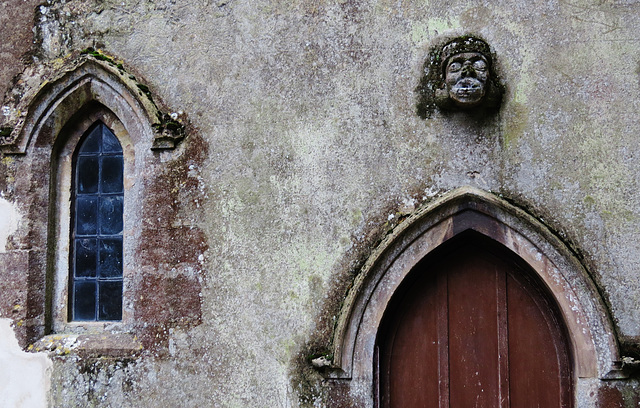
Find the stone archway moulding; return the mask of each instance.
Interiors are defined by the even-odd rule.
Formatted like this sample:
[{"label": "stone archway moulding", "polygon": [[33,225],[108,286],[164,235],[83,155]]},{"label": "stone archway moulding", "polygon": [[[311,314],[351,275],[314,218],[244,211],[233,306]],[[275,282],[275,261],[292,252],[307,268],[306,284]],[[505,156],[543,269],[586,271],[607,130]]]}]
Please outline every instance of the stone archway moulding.
[{"label": "stone archway moulding", "polygon": [[444,196],[417,212],[404,222],[379,245],[356,278],[341,309],[333,339],[333,365],[328,375],[333,378],[351,379],[362,393],[373,384],[374,349],[379,325],[394,292],[416,264],[439,245],[465,231],[472,230],[500,243],[523,259],[540,277],[557,302],[568,329],[574,362],[574,372],[578,378],[598,378],[602,379],[625,378],[621,368],[619,351],[609,314],[586,270],[567,247],[542,224],[528,214],[493,195],[471,187],[463,187]]},{"label": "stone archway moulding", "polygon": [[[146,139],[152,149],[173,149],[184,136],[184,129],[180,123],[173,121],[160,111],[154,103],[144,85],[137,83],[134,77],[122,69],[107,62],[98,60],[90,56],[83,56],[78,63],[65,70],[61,70],[56,79],[46,83],[31,97],[26,96],[20,104],[20,109],[27,112],[12,129],[10,137],[0,140],[0,151],[9,154],[25,154],[34,140],[48,133],[56,134],[71,117],[88,103],[94,101],[111,110],[123,123],[130,133]],[[52,132],[42,132],[43,128],[57,128]]]},{"label": "stone archway moulding", "polygon": [[[95,55],[83,55],[66,62],[51,81],[27,92],[19,103],[19,110],[25,114],[15,121],[10,136],[0,137],[0,152],[7,154],[25,154],[26,176],[38,181],[30,184],[37,186],[24,197],[28,211],[30,243],[46,265],[27,266],[29,299],[37,299],[28,305],[29,313],[35,317],[26,324],[30,343],[48,334],[79,332],[89,326],[80,328],[67,324],[69,257],[73,152],[85,131],[95,122],[101,121],[109,127],[120,141],[124,151],[124,165],[125,199],[124,204],[125,230],[137,232],[128,225],[134,225],[142,217],[139,203],[143,201],[146,185],[139,182],[143,170],[155,169],[156,158],[151,150],[173,149],[184,136],[184,127],[168,115],[160,111],[153,101],[147,88],[116,63],[96,59]],[[123,276],[132,276],[137,266],[134,252],[135,238],[123,246],[123,256],[127,265]],[[128,334],[123,336],[123,349],[135,350],[138,344]],[[133,312],[126,308],[121,327],[127,327],[132,321]],[[103,336],[102,326],[90,328]],[[160,159],[170,159],[165,154]]]}]

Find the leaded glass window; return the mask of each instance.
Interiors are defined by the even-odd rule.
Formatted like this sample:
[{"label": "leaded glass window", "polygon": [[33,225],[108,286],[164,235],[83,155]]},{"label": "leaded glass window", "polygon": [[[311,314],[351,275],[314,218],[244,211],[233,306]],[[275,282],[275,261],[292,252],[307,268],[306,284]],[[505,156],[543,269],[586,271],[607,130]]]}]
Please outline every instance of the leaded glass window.
[{"label": "leaded glass window", "polygon": [[122,319],[123,263],[123,207],[124,199],[123,176],[123,151],[118,139],[103,123],[97,122],[87,133],[81,141],[75,157],[73,193],[72,247],[70,287],[70,319],[76,321],[116,321]]}]

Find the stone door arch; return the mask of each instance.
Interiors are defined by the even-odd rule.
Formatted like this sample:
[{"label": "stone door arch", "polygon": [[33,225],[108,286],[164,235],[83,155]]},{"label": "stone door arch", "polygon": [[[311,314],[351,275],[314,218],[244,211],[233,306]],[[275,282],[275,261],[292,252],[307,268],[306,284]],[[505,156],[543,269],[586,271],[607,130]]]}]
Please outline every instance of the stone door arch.
[{"label": "stone door arch", "polygon": [[348,380],[351,398],[372,407],[374,398],[376,338],[382,321],[395,293],[419,262],[444,244],[461,234],[471,232],[483,236],[516,256],[544,286],[557,307],[559,316],[566,324],[569,350],[572,356],[571,369],[575,380],[574,395],[586,390],[591,379],[623,378],[619,353],[612,323],[603,302],[585,269],[568,248],[542,224],[523,211],[488,193],[468,186],[450,193],[412,215],[381,243],[357,276],[342,306],[333,338],[333,370],[328,374],[331,378]]}]

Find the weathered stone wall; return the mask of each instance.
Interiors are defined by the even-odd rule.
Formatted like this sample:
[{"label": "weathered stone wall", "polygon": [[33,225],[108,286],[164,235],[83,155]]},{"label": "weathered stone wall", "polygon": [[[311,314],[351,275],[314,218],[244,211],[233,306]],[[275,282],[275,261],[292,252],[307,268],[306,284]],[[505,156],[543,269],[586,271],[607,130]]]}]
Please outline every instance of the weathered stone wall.
[{"label": "weathered stone wall", "polygon": [[[145,190],[138,246],[142,291],[154,296],[134,300],[154,330],[139,328],[144,349],[133,357],[54,355],[49,399],[52,406],[219,406],[230,407],[347,406],[340,383],[325,382],[306,358],[327,351],[334,322],[350,282],[378,241],[408,214],[440,194],[467,184],[494,193],[538,218],[571,247],[589,271],[610,312],[623,355],[640,357],[640,146],[637,141],[640,130],[640,3],[630,0],[554,2],[504,0],[500,1],[276,0],[116,0],[52,0],[35,8],[34,3],[15,0],[0,4],[1,35],[11,40],[0,44],[0,91],[6,91],[0,125],[10,129],[24,112],[14,109],[25,96],[38,90],[68,60],[89,46],[102,50],[148,86],[160,107],[168,112],[182,111],[188,120],[187,137],[173,154],[154,153],[137,175]],[[27,288],[45,274],[47,260],[48,174],[45,155],[4,155],[0,167],[0,211],[16,211],[17,224],[0,232],[1,317],[12,318],[23,348],[43,333],[45,294]],[[426,120],[416,116],[416,91],[431,44],[466,33],[479,35],[492,46],[506,91],[500,111],[480,121],[462,113],[436,113]],[[594,383],[592,395],[578,395],[582,406],[634,406],[640,397],[638,381],[631,380]],[[34,20],[34,45],[29,44]],[[15,32],[6,21],[17,21]]]},{"label": "weathered stone wall", "polygon": [[31,59],[29,54],[33,49],[33,36],[34,10],[39,1],[35,0],[7,0],[0,3],[0,37],[3,39],[0,45],[0,64],[2,67],[0,70],[0,92],[3,96],[11,85],[12,79],[22,71],[24,67]]}]

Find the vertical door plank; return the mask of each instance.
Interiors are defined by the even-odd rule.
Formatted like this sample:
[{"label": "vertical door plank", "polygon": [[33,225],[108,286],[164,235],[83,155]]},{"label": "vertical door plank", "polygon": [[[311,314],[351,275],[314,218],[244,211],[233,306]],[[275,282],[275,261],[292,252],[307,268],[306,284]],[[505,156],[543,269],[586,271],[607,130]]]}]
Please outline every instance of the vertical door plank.
[{"label": "vertical door plank", "polygon": [[438,352],[438,370],[439,392],[439,408],[449,408],[450,396],[449,354],[449,321],[448,298],[448,275],[445,270],[437,270],[437,330]]},{"label": "vertical door plank", "polygon": [[387,395],[383,395],[383,406],[404,407],[439,408],[438,362],[437,311],[436,274],[421,273],[421,275],[399,302],[398,312],[391,317],[390,334],[382,348],[387,356],[381,358],[381,373],[386,374],[381,383]]},{"label": "vertical door plank", "polygon": [[547,318],[548,306],[542,297],[535,290],[527,288],[522,282],[509,275],[507,279],[509,312],[508,319],[509,330],[510,392],[512,406],[527,408],[542,407],[559,407],[570,406],[568,401],[562,402],[563,389],[562,372],[562,365],[568,365],[568,360],[562,361],[563,357],[567,355],[567,348],[561,333],[553,319]]},{"label": "vertical door plank", "polygon": [[499,402],[498,408],[510,408],[509,387],[509,357],[508,334],[508,316],[507,293],[507,271],[503,268],[498,268],[496,271],[497,324],[498,330],[498,348]]},{"label": "vertical door plank", "polygon": [[476,249],[470,249],[462,256],[457,256],[451,260],[448,283],[449,287],[449,319],[450,403],[450,407],[497,407],[499,399],[498,358],[496,284],[496,273],[494,265],[484,257],[478,255]]}]

